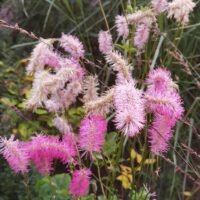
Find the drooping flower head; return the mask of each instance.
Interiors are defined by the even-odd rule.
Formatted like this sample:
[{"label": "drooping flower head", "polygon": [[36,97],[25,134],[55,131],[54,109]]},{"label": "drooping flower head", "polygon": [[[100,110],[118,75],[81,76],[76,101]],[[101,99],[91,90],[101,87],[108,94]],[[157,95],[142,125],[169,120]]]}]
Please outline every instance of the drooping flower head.
[{"label": "drooping flower head", "polygon": [[188,24],[189,20],[189,15],[193,10],[196,5],[192,0],[174,0],[168,4],[168,17],[170,18],[174,17],[175,18],[177,22],[179,22],[183,25],[184,25]]},{"label": "drooping flower head", "polygon": [[73,148],[75,140],[72,140],[66,136],[65,137],[63,141],[59,141],[59,138],[56,136],[51,136],[37,135],[35,138],[34,136],[28,144],[27,142],[26,148],[30,158],[33,162],[36,167],[41,174],[47,174],[51,172],[53,168],[53,161],[56,159],[60,160],[63,164],[65,164],[72,161],[74,156],[76,156],[76,149],[74,146]]},{"label": "drooping flower head", "polygon": [[66,52],[70,53],[73,58],[78,59],[84,57],[84,53],[85,53],[83,45],[77,37],[71,35],[67,35],[63,33],[62,34],[62,35],[60,39],[60,45]]},{"label": "drooping flower head", "polygon": [[81,197],[86,195],[89,187],[91,172],[89,169],[79,169],[81,170],[76,170],[73,172],[73,176],[70,184],[70,194],[75,197]]},{"label": "drooping flower head", "polygon": [[104,143],[105,136],[107,128],[107,124],[105,118],[98,114],[93,114],[91,113],[85,117],[81,122],[80,127],[80,135],[79,142],[80,148],[90,153],[95,152],[100,152],[102,147]]},{"label": "drooping flower head", "polygon": [[126,39],[127,38],[129,34],[129,30],[127,21],[125,17],[123,16],[117,15],[115,21],[115,22],[117,29],[118,34],[119,38],[121,36]]},{"label": "drooping flower head", "polygon": [[120,130],[127,136],[132,137],[138,134],[140,130],[144,127],[145,117],[145,111],[144,113],[145,106],[141,91],[135,88],[134,81],[125,81],[124,79],[124,82],[117,84],[115,88],[114,99],[114,103],[116,111],[115,121],[116,125],[116,128]]},{"label": "drooping flower head", "polygon": [[99,49],[101,53],[106,54],[110,52],[111,50],[112,52],[112,37],[110,33],[106,31],[100,31],[98,37]]},{"label": "drooping flower head", "polygon": [[16,173],[20,173],[19,172],[23,173],[27,173],[28,171],[29,158],[28,155],[25,150],[22,143],[21,144],[18,140],[14,140],[14,135],[13,135],[8,139],[0,137],[0,152],[7,161],[12,170]]}]

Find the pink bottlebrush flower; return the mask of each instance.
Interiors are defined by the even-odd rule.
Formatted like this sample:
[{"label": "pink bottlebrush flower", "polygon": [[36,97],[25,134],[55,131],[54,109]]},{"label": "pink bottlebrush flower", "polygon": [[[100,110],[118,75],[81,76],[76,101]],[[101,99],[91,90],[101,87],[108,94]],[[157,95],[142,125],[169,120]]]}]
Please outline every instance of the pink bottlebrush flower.
[{"label": "pink bottlebrush flower", "polygon": [[145,111],[144,113],[145,106],[141,91],[135,88],[134,81],[125,81],[124,79],[124,82],[118,84],[115,88],[114,99],[114,103],[116,110],[115,123],[116,121],[116,128],[120,130],[127,136],[132,137],[138,134],[140,130],[144,127],[145,117]]},{"label": "pink bottlebrush flower", "polygon": [[158,113],[164,115],[168,115],[173,117],[177,119],[177,120],[181,119],[184,109],[182,105],[182,101],[179,95],[176,91],[160,91],[162,92],[151,90],[147,90],[145,95],[146,103],[146,107],[149,112]]},{"label": "pink bottlebrush flower", "polygon": [[141,24],[137,25],[137,26],[134,38],[134,46],[139,49],[143,49],[144,48],[146,43],[147,43],[149,38],[150,28],[148,25],[144,24]]},{"label": "pink bottlebrush flower", "polygon": [[161,91],[170,89],[172,87],[173,83],[172,78],[171,80],[171,75],[170,71],[167,70],[163,68],[158,67],[160,68],[155,69],[149,73],[147,78],[146,82],[148,85],[148,89],[151,89]]},{"label": "pink bottlebrush flower", "polygon": [[110,52],[111,50],[112,52],[112,37],[110,33],[106,31],[100,31],[98,37],[99,49],[101,53],[106,54]]},{"label": "pink bottlebrush flower", "polygon": [[149,139],[151,146],[151,151],[156,154],[165,152],[168,150],[169,142],[169,141],[172,137],[173,133],[172,134],[172,129],[174,126],[176,122],[176,120],[170,116],[166,115],[155,114],[154,120],[152,126],[149,131]]},{"label": "pink bottlebrush flower", "polygon": [[24,148],[22,142],[21,144],[18,140],[14,140],[14,135],[13,135],[8,139],[0,137],[0,152],[7,161],[12,170],[16,173],[22,172],[20,173],[26,173],[28,172],[29,158]]},{"label": "pink bottlebrush flower", "polygon": [[59,141],[59,138],[55,136],[51,136],[37,135],[37,136],[32,138],[32,139],[26,146],[27,151],[29,154],[30,160],[32,160],[38,170],[41,174],[48,174],[53,168],[52,163],[53,165],[53,160],[58,159],[64,164],[73,160],[73,158],[75,155],[71,149],[73,144],[68,145],[70,143],[65,141],[63,142]]},{"label": "pink bottlebrush flower", "polygon": [[85,53],[83,46],[83,45],[77,37],[71,35],[67,35],[63,33],[62,34],[62,35],[60,39],[60,45],[66,52],[70,53],[73,58],[78,59],[84,57],[84,51]]},{"label": "pink bottlebrush flower", "polygon": [[75,197],[81,197],[86,195],[87,193],[88,187],[89,189],[89,184],[91,173],[92,172],[88,169],[81,169],[79,170],[75,170],[73,174],[72,180],[70,184],[70,194],[71,194]]},{"label": "pink bottlebrush flower", "polygon": [[164,12],[166,9],[167,11],[168,4],[167,0],[151,0],[152,7],[153,7],[157,14]]},{"label": "pink bottlebrush flower", "polygon": [[101,115],[97,114],[89,114],[81,121],[80,128],[80,135],[79,142],[80,148],[90,153],[95,152],[100,152],[102,147],[104,143],[105,136],[107,127],[106,121]]},{"label": "pink bottlebrush flower", "polygon": [[127,21],[125,17],[123,16],[117,15],[116,18],[115,22],[117,29],[118,34],[119,38],[121,36],[126,39],[127,38],[129,34],[129,30]]}]

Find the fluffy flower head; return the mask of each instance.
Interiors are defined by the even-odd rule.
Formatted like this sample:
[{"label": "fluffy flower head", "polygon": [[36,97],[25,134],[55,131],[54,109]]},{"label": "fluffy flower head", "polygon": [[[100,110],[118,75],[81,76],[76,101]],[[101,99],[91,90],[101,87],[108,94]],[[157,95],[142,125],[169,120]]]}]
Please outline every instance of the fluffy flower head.
[{"label": "fluffy flower head", "polygon": [[129,30],[127,21],[125,17],[123,16],[117,15],[115,21],[115,22],[117,29],[118,34],[119,38],[121,36],[126,39],[127,38],[129,34]]},{"label": "fluffy flower head", "polygon": [[107,128],[107,124],[106,121],[101,115],[97,114],[90,114],[84,118],[81,122],[80,127],[80,133],[79,144],[82,149],[90,153],[95,152],[100,152],[102,147],[104,143],[105,136]]},{"label": "fluffy flower head", "polygon": [[82,169],[78,170],[75,170],[73,174],[72,180],[70,184],[70,194],[72,194],[72,196],[77,197],[81,197],[86,195],[87,193],[87,189],[88,191],[89,184],[91,173],[92,172],[88,169]]},{"label": "fluffy flower head", "polygon": [[141,91],[135,88],[134,82],[133,81],[127,82],[129,81],[124,81],[124,82],[117,85],[115,89],[114,99],[114,103],[116,111],[116,115],[115,120],[116,124],[116,128],[120,130],[126,135],[130,137],[132,137],[138,134],[140,130],[144,127],[145,117],[145,113],[144,111],[145,107],[144,102]]},{"label": "fluffy flower head", "polygon": [[158,14],[166,10],[168,6],[168,4],[167,0],[152,0],[151,3],[153,7],[157,14],[158,12]]},{"label": "fluffy flower head", "polygon": [[66,52],[70,53],[73,58],[78,59],[84,57],[84,53],[85,53],[83,45],[77,37],[71,35],[67,35],[63,33],[62,34],[62,35],[60,39],[60,45]]},{"label": "fluffy flower head", "polygon": [[112,52],[112,37],[110,33],[106,31],[100,31],[98,36],[99,48],[100,52],[104,54],[106,54],[110,52],[111,50]]},{"label": "fluffy flower head", "polygon": [[28,172],[28,168],[29,160],[28,156],[24,148],[22,142],[21,144],[18,140],[14,140],[14,135],[13,135],[8,139],[4,138],[0,138],[0,152],[7,161],[12,170],[16,173],[20,173],[18,172],[24,173]]},{"label": "fluffy flower head", "polygon": [[177,21],[178,23],[179,21],[182,25],[186,25],[189,21],[189,16],[190,12],[192,12],[194,7],[195,7],[196,4],[191,0],[175,0],[171,2],[168,5],[168,17],[172,18],[173,16]]}]

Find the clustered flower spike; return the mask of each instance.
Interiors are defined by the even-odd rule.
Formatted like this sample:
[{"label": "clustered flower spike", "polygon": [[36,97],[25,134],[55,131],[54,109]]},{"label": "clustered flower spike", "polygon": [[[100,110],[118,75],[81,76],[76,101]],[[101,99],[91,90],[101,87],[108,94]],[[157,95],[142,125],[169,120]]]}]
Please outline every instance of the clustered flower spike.
[{"label": "clustered flower spike", "polygon": [[92,154],[94,152],[100,152],[104,143],[105,136],[107,128],[107,124],[105,119],[101,115],[93,113],[91,113],[85,117],[81,122],[80,127],[80,135],[79,142],[80,148]]},{"label": "clustered flower spike", "polygon": [[175,18],[177,22],[182,23],[180,24],[184,25],[188,24],[189,20],[189,15],[193,10],[196,5],[192,0],[174,0],[168,4],[168,17],[170,18],[174,17]]},{"label": "clustered flower spike", "polygon": [[61,117],[57,117],[53,119],[53,124],[62,134],[66,134],[71,132],[72,130],[71,124],[70,126],[69,124],[66,119],[65,119]]},{"label": "clustered flower spike", "polygon": [[144,127],[145,117],[145,111],[144,113],[145,106],[141,91],[135,88],[135,85],[133,80],[129,81],[124,80],[123,82],[117,84],[115,88],[114,99],[114,103],[116,111],[115,121],[117,129],[121,130],[124,134],[126,136],[132,137],[138,134],[140,130]]},{"label": "clustered flower spike", "polygon": [[167,151],[169,142],[172,136],[172,130],[178,120],[180,120],[184,111],[181,98],[177,91],[175,90],[173,81],[170,76],[170,72],[162,68],[158,68],[150,72],[146,81],[148,85],[147,90],[145,93],[146,105],[146,110],[154,114],[154,120],[152,126],[149,131],[149,137],[151,145],[151,151],[157,154]]},{"label": "clustered flower spike", "polygon": [[99,49],[101,53],[106,54],[110,52],[111,50],[112,52],[112,38],[111,34],[107,31],[100,31],[98,36],[99,48]]},{"label": "clustered flower spike", "polygon": [[18,172],[24,173],[28,172],[29,157],[28,156],[24,148],[23,144],[18,141],[19,140],[14,140],[14,135],[13,135],[9,138],[11,139],[2,138],[1,136],[0,141],[0,152],[7,161],[12,170],[16,173],[20,173]]},{"label": "clustered flower spike", "polygon": [[88,169],[82,169],[78,170],[75,170],[73,173],[72,180],[70,184],[70,194],[74,197],[81,197],[86,195],[89,187],[89,183],[91,174],[91,171]]}]

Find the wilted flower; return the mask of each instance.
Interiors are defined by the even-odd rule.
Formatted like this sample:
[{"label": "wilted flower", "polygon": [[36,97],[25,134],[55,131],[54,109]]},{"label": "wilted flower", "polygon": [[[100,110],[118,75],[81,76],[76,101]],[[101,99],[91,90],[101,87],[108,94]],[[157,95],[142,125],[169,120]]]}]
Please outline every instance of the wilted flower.
[{"label": "wilted flower", "polygon": [[66,134],[71,132],[72,128],[68,123],[67,120],[61,117],[57,117],[53,119],[53,124],[62,134]]}]

